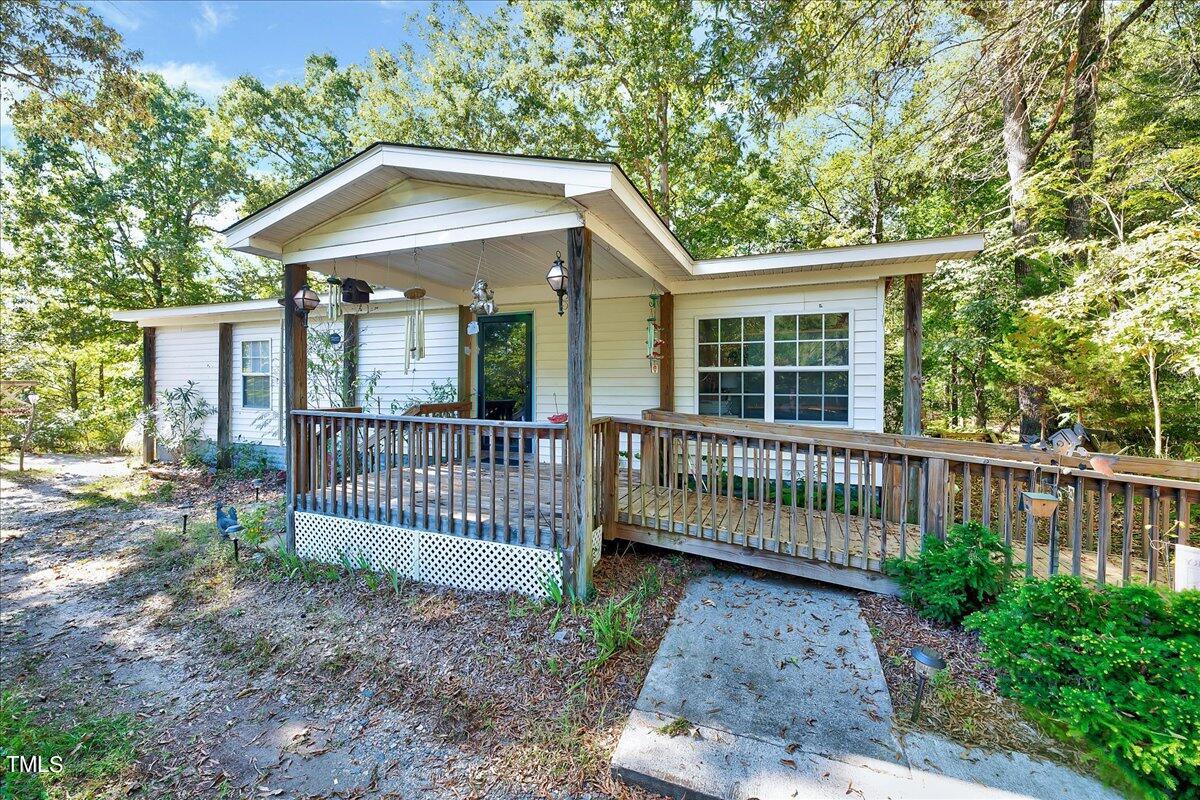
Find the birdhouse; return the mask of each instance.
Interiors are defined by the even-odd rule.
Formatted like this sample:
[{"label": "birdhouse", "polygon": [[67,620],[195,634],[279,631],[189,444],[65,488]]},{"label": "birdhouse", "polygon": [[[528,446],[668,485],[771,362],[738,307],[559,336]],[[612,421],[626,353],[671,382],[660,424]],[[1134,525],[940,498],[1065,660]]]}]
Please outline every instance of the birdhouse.
[{"label": "birdhouse", "polygon": [[1038,518],[1049,518],[1054,514],[1059,502],[1058,495],[1042,492],[1021,492],[1020,510],[1027,512]]}]

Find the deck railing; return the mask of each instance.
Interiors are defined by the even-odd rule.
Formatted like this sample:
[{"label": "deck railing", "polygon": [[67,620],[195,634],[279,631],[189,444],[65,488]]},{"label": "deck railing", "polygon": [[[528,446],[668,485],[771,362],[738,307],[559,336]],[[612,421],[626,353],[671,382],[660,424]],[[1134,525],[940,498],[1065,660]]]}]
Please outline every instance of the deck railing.
[{"label": "deck railing", "polygon": [[292,420],[296,445],[293,456],[297,510],[434,531],[488,540],[550,548],[560,547],[565,532],[566,498],[561,486],[567,452],[564,424],[374,415],[321,411],[294,411]]},{"label": "deck railing", "polygon": [[[925,545],[925,534],[943,538],[951,524],[978,520],[1002,536],[1025,574],[1041,576],[1067,572],[1105,582],[1171,583],[1174,546],[1196,543],[1200,520],[1200,482],[1146,475],[1107,475],[1068,464],[980,456],[889,441],[887,436],[675,415],[670,420],[597,417],[592,424],[595,519],[607,536],[646,542],[868,588],[881,588],[887,558],[913,558]],[[571,511],[564,485],[569,450],[565,424],[381,415],[317,410],[293,412],[295,509],[481,539],[555,549],[564,547]],[[1053,492],[1061,499],[1052,518],[1039,518],[1022,507],[1021,495],[1028,491]]]},{"label": "deck railing", "polygon": [[[923,546],[925,533],[943,538],[949,524],[977,520],[999,532],[1029,576],[1069,572],[1103,581],[1169,582],[1170,547],[1192,542],[1200,513],[1200,483],[1140,475],[1107,475],[1074,467],[928,451],[911,446],[885,446],[842,430],[830,437],[790,435],[784,426],[716,427],[711,423],[617,418],[605,421],[610,453],[616,449],[616,480],[604,489],[604,518],[629,539],[647,531],[743,548],[743,553],[795,557],[877,574],[883,571],[885,558],[914,556]],[[1040,519],[1022,508],[1021,493],[1028,491],[1055,491],[1062,499],[1053,517]]]}]

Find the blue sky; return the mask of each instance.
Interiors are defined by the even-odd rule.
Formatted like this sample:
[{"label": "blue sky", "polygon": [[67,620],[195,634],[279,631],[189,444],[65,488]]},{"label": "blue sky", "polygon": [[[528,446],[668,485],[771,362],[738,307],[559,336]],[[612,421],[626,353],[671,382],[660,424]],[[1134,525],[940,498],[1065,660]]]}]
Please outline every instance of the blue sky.
[{"label": "blue sky", "polygon": [[[420,46],[406,30],[406,22],[413,13],[424,13],[431,5],[426,2],[405,2],[401,0],[367,0],[335,2],[224,2],[220,0],[199,0],[195,2],[154,0],[99,0],[87,3],[123,36],[128,48],[142,50],[144,67],[161,72],[171,83],[187,82],[193,90],[211,100],[229,80],[241,74],[252,73],[268,84],[299,79],[303,74],[304,57],[313,52],[332,52],[341,63],[362,61],[372,48],[395,48],[404,40]],[[487,10],[494,2],[472,4],[478,10]]]}]

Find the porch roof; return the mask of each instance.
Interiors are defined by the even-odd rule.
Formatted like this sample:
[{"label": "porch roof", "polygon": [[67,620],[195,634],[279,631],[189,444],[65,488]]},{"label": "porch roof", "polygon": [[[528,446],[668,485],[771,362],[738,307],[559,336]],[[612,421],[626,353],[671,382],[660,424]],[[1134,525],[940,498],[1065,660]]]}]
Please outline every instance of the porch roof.
[{"label": "porch roof", "polygon": [[[480,242],[487,242],[487,268],[483,274],[494,287],[537,286],[562,244],[562,230],[587,225],[598,243],[593,279],[650,279],[667,290],[680,293],[855,280],[932,271],[940,260],[972,257],[984,247],[981,233],[920,240],[696,260],[615,163],[445,149],[379,142],[222,231],[231,249],[293,263],[305,263],[318,272],[339,271],[379,284],[400,288],[419,276],[431,295],[455,302],[463,300],[480,258]],[[388,207],[388,193],[398,198]],[[442,194],[429,196],[435,186]]]}]

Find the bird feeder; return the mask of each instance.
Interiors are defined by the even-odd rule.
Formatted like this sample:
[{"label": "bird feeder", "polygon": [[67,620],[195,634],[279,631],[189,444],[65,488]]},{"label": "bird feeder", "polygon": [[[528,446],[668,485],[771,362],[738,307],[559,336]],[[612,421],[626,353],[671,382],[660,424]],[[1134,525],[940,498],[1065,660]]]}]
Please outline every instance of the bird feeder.
[{"label": "bird feeder", "polygon": [[1049,518],[1053,516],[1059,504],[1058,495],[1044,492],[1021,492],[1020,510],[1030,514],[1036,518]]}]

